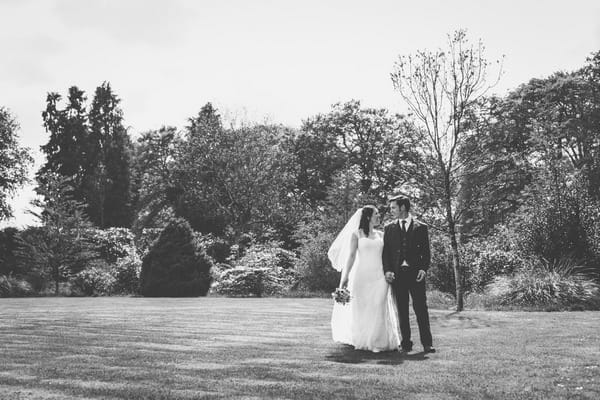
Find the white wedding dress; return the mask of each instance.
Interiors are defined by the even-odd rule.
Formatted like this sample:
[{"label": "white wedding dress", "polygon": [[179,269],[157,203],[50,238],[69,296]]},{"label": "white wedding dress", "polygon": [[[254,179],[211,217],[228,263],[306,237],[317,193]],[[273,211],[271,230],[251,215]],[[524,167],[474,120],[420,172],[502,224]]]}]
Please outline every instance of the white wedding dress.
[{"label": "white wedding dress", "polygon": [[351,300],[347,305],[334,304],[331,323],[333,341],[351,345],[360,350],[367,350],[375,352],[396,350],[400,343],[398,332],[397,312],[389,284],[385,280],[382,264],[383,239],[378,234],[376,238],[369,238],[363,237],[358,239],[357,258],[349,276],[348,288],[350,292]]}]

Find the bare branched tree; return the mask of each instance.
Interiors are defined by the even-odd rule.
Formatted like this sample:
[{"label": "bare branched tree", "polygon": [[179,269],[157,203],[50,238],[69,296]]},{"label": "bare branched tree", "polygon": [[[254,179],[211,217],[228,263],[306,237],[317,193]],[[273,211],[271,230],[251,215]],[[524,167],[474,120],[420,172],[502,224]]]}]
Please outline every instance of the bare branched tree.
[{"label": "bare branched tree", "polygon": [[498,70],[496,80],[487,81],[492,65],[484,56],[484,47],[481,41],[474,45],[469,43],[465,30],[459,30],[448,36],[448,46],[447,50],[427,51],[418,51],[415,55],[400,56],[391,75],[394,86],[406,103],[421,128],[423,136],[423,150],[426,159],[431,160],[433,173],[438,179],[422,182],[426,189],[433,181],[438,187],[429,189],[442,197],[437,200],[445,216],[446,228],[451,245],[456,288],[457,311],[461,311],[463,307],[462,273],[458,249],[457,226],[460,215],[457,205],[461,187],[460,181],[464,178],[463,161],[460,156],[460,149],[471,136],[468,125],[468,116],[475,106],[498,82],[502,73],[502,61],[497,61]]}]

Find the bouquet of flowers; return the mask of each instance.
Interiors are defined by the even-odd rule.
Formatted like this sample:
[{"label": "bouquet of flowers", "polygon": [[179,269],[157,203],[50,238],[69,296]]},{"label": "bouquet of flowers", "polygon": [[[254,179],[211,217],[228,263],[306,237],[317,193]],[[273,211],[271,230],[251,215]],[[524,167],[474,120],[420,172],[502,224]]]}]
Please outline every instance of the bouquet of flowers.
[{"label": "bouquet of flowers", "polygon": [[351,298],[349,290],[345,288],[336,288],[336,289],[332,294],[332,296],[335,302],[340,304],[343,305],[347,304],[350,300]]}]

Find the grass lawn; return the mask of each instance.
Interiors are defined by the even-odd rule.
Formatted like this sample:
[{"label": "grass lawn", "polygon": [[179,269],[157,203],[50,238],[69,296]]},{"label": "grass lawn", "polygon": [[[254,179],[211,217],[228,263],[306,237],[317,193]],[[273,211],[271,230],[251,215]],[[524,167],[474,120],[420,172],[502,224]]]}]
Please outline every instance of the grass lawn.
[{"label": "grass lawn", "polygon": [[331,301],[327,299],[236,299],[209,297],[189,299],[105,298],[46,298],[0,299],[0,399],[261,399],[265,398],[288,399],[529,399],[600,399],[600,312],[545,313],[468,311],[457,314],[446,310],[431,310],[431,322],[437,354],[424,355],[416,345],[413,353],[404,356],[396,352],[372,354],[331,342],[329,326]]}]

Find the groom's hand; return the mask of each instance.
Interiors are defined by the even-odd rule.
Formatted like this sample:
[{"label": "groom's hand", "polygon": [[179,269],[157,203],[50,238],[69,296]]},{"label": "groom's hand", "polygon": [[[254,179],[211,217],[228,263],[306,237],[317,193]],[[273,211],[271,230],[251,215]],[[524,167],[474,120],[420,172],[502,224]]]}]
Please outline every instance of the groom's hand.
[{"label": "groom's hand", "polygon": [[417,276],[416,280],[417,282],[421,282],[425,277],[426,276],[426,272],[423,270],[419,270]]},{"label": "groom's hand", "polygon": [[393,283],[395,277],[393,272],[388,271],[388,272],[385,273],[385,278],[388,283]]}]

